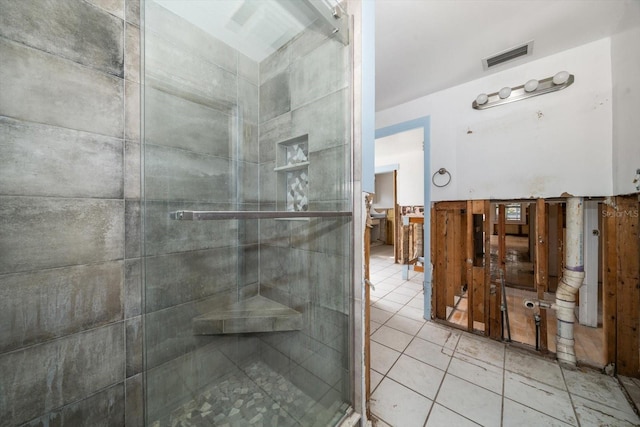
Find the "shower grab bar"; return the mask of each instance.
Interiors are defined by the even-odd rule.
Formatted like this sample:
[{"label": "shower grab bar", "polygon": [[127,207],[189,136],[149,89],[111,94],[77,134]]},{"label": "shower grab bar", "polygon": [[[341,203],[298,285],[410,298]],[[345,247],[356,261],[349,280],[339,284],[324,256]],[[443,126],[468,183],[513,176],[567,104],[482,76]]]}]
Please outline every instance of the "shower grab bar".
[{"label": "shower grab bar", "polygon": [[169,213],[170,219],[175,220],[191,221],[208,220],[239,219],[261,219],[284,218],[319,218],[342,217],[351,217],[353,212],[337,211],[200,211],[180,210]]}]

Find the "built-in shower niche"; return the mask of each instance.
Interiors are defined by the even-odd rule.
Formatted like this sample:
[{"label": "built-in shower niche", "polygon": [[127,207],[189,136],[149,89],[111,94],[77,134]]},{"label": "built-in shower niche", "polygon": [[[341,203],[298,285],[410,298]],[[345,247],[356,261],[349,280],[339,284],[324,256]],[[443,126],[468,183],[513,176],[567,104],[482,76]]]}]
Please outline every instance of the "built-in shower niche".
[{"label": "built-in shower niche", "polygon": [[282,196],[278,196],[278,210],[283,210],[291,212],[308,210],[309,178],[308,172],[309,168],[309,152],[308,135],[302,135],[276,144],[276,167],[274,170],[278,175],[277,180],[279,189],[282,189]]},{"label": "built-in shower niche", "polygon": [[239,301],[228,301],[215,305],[211,311],[192,319],[193,331],[195,335],[209,335],[284,331],[301,330],[303,321],[302,313],[284,305],[260,295],[255,296]]}]

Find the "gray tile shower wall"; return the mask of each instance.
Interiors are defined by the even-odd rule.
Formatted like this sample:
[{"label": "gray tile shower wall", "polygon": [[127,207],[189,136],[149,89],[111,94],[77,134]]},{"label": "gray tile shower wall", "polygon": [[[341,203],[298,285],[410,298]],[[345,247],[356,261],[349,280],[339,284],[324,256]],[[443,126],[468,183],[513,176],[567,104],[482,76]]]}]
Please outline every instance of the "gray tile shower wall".
[{"label": "gray tile shower wall", "polygon": [[139,0],[22,0],[0,0],[0,161],[0,292],[0,370],[0,425],[119,426],[142,426],[141,347],[141,292],[139,199],[140,195]]},{"label": "gray tile shower wall", "polygon": [[[177,210],[256,210],[258,206],[258,64],[196,27],[154,3],[149,2],[146,9],[145,56],[145,204],[144,209],[146,266],[145,273],[146,416],[149,423],[167,417],[178,406],[192,399],[194,395],[229,371],[228,367],[258,350],[259,341],[237,336],[193,335],[193,318],[212,310],[222,299],[232,299],[257,293],[258,265],[258,229],[255,221],[175,221],[169,219],[169,212]],[[127,359],[128,365],[135,366],[135,359]]]},{"label": "gray tile shower wall", "polygon": [[[261,356],[267,364],[310,396],[323,395],[329,401],[347,398],[348,382],[348,344],[344,333],[348,328],[348,322],[351,266],[350,251],[351,220],[342,218],[317,219],[306,221],[261,220],[260,225],[260,294],[303,312],[303,330],[261,336]],[[349,85],[350,71],[347,47],[312,27],[260,63],[260,207],[264,210],[282,206],[286,190],[275,172],[277,144],[307,134],[309,157],[309,210],[350,210],[350,160]]]}]

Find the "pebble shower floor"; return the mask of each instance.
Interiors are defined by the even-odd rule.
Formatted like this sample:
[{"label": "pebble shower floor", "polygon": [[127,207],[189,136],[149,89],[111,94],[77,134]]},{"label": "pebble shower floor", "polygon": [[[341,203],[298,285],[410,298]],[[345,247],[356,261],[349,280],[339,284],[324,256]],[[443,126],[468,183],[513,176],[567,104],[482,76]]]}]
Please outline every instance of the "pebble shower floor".
[{"label": "pebble shower floor", "polygon": [[151,423],[151,427],[246,427],[284,427],[297,426],[324,427],[335,424],[338,420],[334,414],[347,409],[338,407],[338,403],[326,408],[307,395],[283,376],[261,362],[251,362],[243,368],[228,374],[215,384],[206,389],[195,398],[173,411],[167,419],[157,420]]}]

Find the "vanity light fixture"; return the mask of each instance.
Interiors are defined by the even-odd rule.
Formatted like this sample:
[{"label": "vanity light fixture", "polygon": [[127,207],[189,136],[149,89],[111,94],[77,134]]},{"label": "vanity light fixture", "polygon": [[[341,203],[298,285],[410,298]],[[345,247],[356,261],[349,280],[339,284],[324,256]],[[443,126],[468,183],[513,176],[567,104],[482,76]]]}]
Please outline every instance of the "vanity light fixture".
[{"label": "vanity light fixture", "polygon": [[472,107],[479,110],[529,98],[535,96],[553,92],[564,89],[574,83],[574,76],[566,71],[560,71],[553,76],[541,80],[531,79],[524,84],[516,87],[505,87],[494,93],[489,94],[481,93],[472,103]]}]

